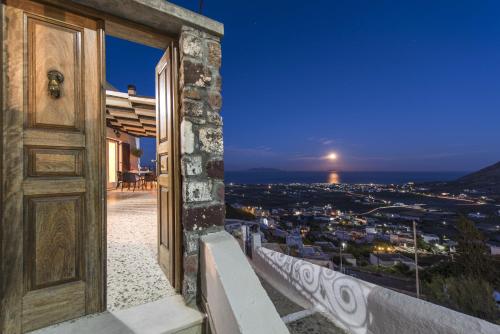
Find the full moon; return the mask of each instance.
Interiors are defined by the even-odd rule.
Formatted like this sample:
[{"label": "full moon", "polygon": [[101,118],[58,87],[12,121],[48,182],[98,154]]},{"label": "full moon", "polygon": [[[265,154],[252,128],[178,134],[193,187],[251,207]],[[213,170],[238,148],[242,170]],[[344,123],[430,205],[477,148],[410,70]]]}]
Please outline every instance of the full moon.
[{"label": "full moon", "polygon": [[329,160],[333,160],[332,161],[337,159],[337,154],[335,153],[330,153],[327,155],[327,159]]}]

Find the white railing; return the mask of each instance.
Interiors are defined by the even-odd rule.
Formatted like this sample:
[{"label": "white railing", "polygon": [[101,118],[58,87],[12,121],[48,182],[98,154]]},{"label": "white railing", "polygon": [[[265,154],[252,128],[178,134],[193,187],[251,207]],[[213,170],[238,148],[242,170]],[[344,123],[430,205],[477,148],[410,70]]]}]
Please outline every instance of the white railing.
[{"label": "white railing", "polygon": [[231,235],[225,232],[212,233],[201,237],[201,252],[200,263],[202,296],[212,332],[218,334],[285,334],[289,332],[254,272],[236,240]]},{"label": "white railing", "polygon": [[262,247],[256,247],[253,252],[252,259],[255,271],[277,290],[305,308],[313,308],[322,313],[347,332],[355,334],[389,334],[393,333],[418,334],[422,333],[429,334],[500,334],[500,327],[486,321],[470,316],[421,300],[369,283],[315,264]]}]

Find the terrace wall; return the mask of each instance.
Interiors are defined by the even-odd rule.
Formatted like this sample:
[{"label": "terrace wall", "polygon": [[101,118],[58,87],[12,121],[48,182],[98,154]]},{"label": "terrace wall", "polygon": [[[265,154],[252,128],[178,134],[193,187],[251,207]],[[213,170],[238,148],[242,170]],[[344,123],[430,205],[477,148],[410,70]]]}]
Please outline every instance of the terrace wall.
[{"label": "terrace wall", "polygon": [[489,322],[393,291],[311,263],[306,261],[261,247],[254,250],[253,257],[254,268],[260,276],[270,283],[273,287],[303,307],[316,309],[332,320],[337,326],[352,334],[383,334],[394,333],[417,334],[423,333],[430,334],[489,334],[500,333],[500,327]]}]

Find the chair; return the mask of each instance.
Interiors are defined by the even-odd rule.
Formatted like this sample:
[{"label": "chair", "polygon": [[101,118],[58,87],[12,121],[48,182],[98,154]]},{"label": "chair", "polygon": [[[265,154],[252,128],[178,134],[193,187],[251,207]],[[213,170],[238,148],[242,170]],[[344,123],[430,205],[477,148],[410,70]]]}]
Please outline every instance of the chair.
[{"label": "chair", "polygon": [[156,175],[154,172],[150,172],[152,173],[145,174],[144,179],[144,184],[146,187],[147,190],[148,188],[148,183],[152,184],[151,185],[151,189],[153,189],[153,187],[156,183],[157,179]]},{"label": "chair", "polygon": [[127,172],[123,172],[122,183],[121,182],[122,186],[121,189],[123,192],[123,185],[126,183],[128,186],[128,190],[130,190],[130,187],[132,183],[133,185],[133,191],[135,191],[137,184],[140,180],[138,176],[134,173]]},{"label": "chair", "polygon": [[121,184],[123,189],[123,173],[121,171],[117,171],[117,181],[115,189],[119,189],[118,188],[120,185]]}]

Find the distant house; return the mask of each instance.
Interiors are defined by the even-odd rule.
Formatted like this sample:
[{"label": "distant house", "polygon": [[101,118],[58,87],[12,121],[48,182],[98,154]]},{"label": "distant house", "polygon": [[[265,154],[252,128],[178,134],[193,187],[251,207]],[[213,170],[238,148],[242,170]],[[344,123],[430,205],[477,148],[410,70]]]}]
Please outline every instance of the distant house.
[{"label": "distant house", "polygon": [[472,213],[469,213],[468,216],[469,218],[474,219],[485,219],[487,216],[484,214],[479,213],[481,212],[476,212]]},{"label": "distant house", "polygon": [[348,241],[352,240],[352,238],[349,232],[341,230],[338,230],[334,232],[337,239],[344,241]]},{"label": "distant house", "polygon": [[342,256],[343,260],[352,266],[357,266],[357,261],[355,257],[351,254],[347,253],[344,253]]},{"label": "distant house", "polygon": [[498,307],[500,307],[500,292],[495,290],[493,293],[493,297]]},{"label": "distant house", "polygon": [[421,236],[424,241],[425,242],[429,244],[436,244],[440,242],[440,239],[437,235],[433,234],[421,234]]},{"label": "distant house", "polygon": [[286,238],[286,237],[288,234],[289,233],[285,231],[277,228],[274,228],[269,230],[271,235],[274,237],[281,238]]},{"label": "distant house", "polygon": [[392,244],[413,244],[413,240],[414,241],[412,236],[408,234],[404,234],[403,233],[399,234],[390,234],[389,239]]},{"label": "distant house", "polygon": [[415,269],[416,266],[414,260],[400,254],[384,253],[377,254],[375,253],[370,253],[370,264],[375,265],[386,267],[390,267],[395,265],[399,263],[402,263],[406,265],[411,269]]},{"label": "distant house", "polygon": [[225,222],[225,229],[228,233],[233,234],[234,234],[234,232],[242,230],[241,229],[242,225],[244,225],[245,221],[236,219],[226,219]]},{"label": "distant house", "polygon": [[492,255],[500,255],[500,243],[498,242],[491,241],[487,243],[487,244],[490,249],[491,256]]},{"label": "distant house", "polygon": [[286,238],[286,245],[289,247],[293,247],[302,248],[303,246],[302,237],[299,235],[287,235]]},{"label": "distant house", "polygon": [[326,252],[334,252],[338,251],[338,249],[332,242],[326,241],[317,241],[313,243],[315,244],[313,245],[321,247],[322,250]]},{"label": "distant house", "polygon": [[299,257],[306,259],[321,260],[328,261],[330,257],[326,254],[322,252],[320,247],[310,246],[303,246],[299,251]]}]

